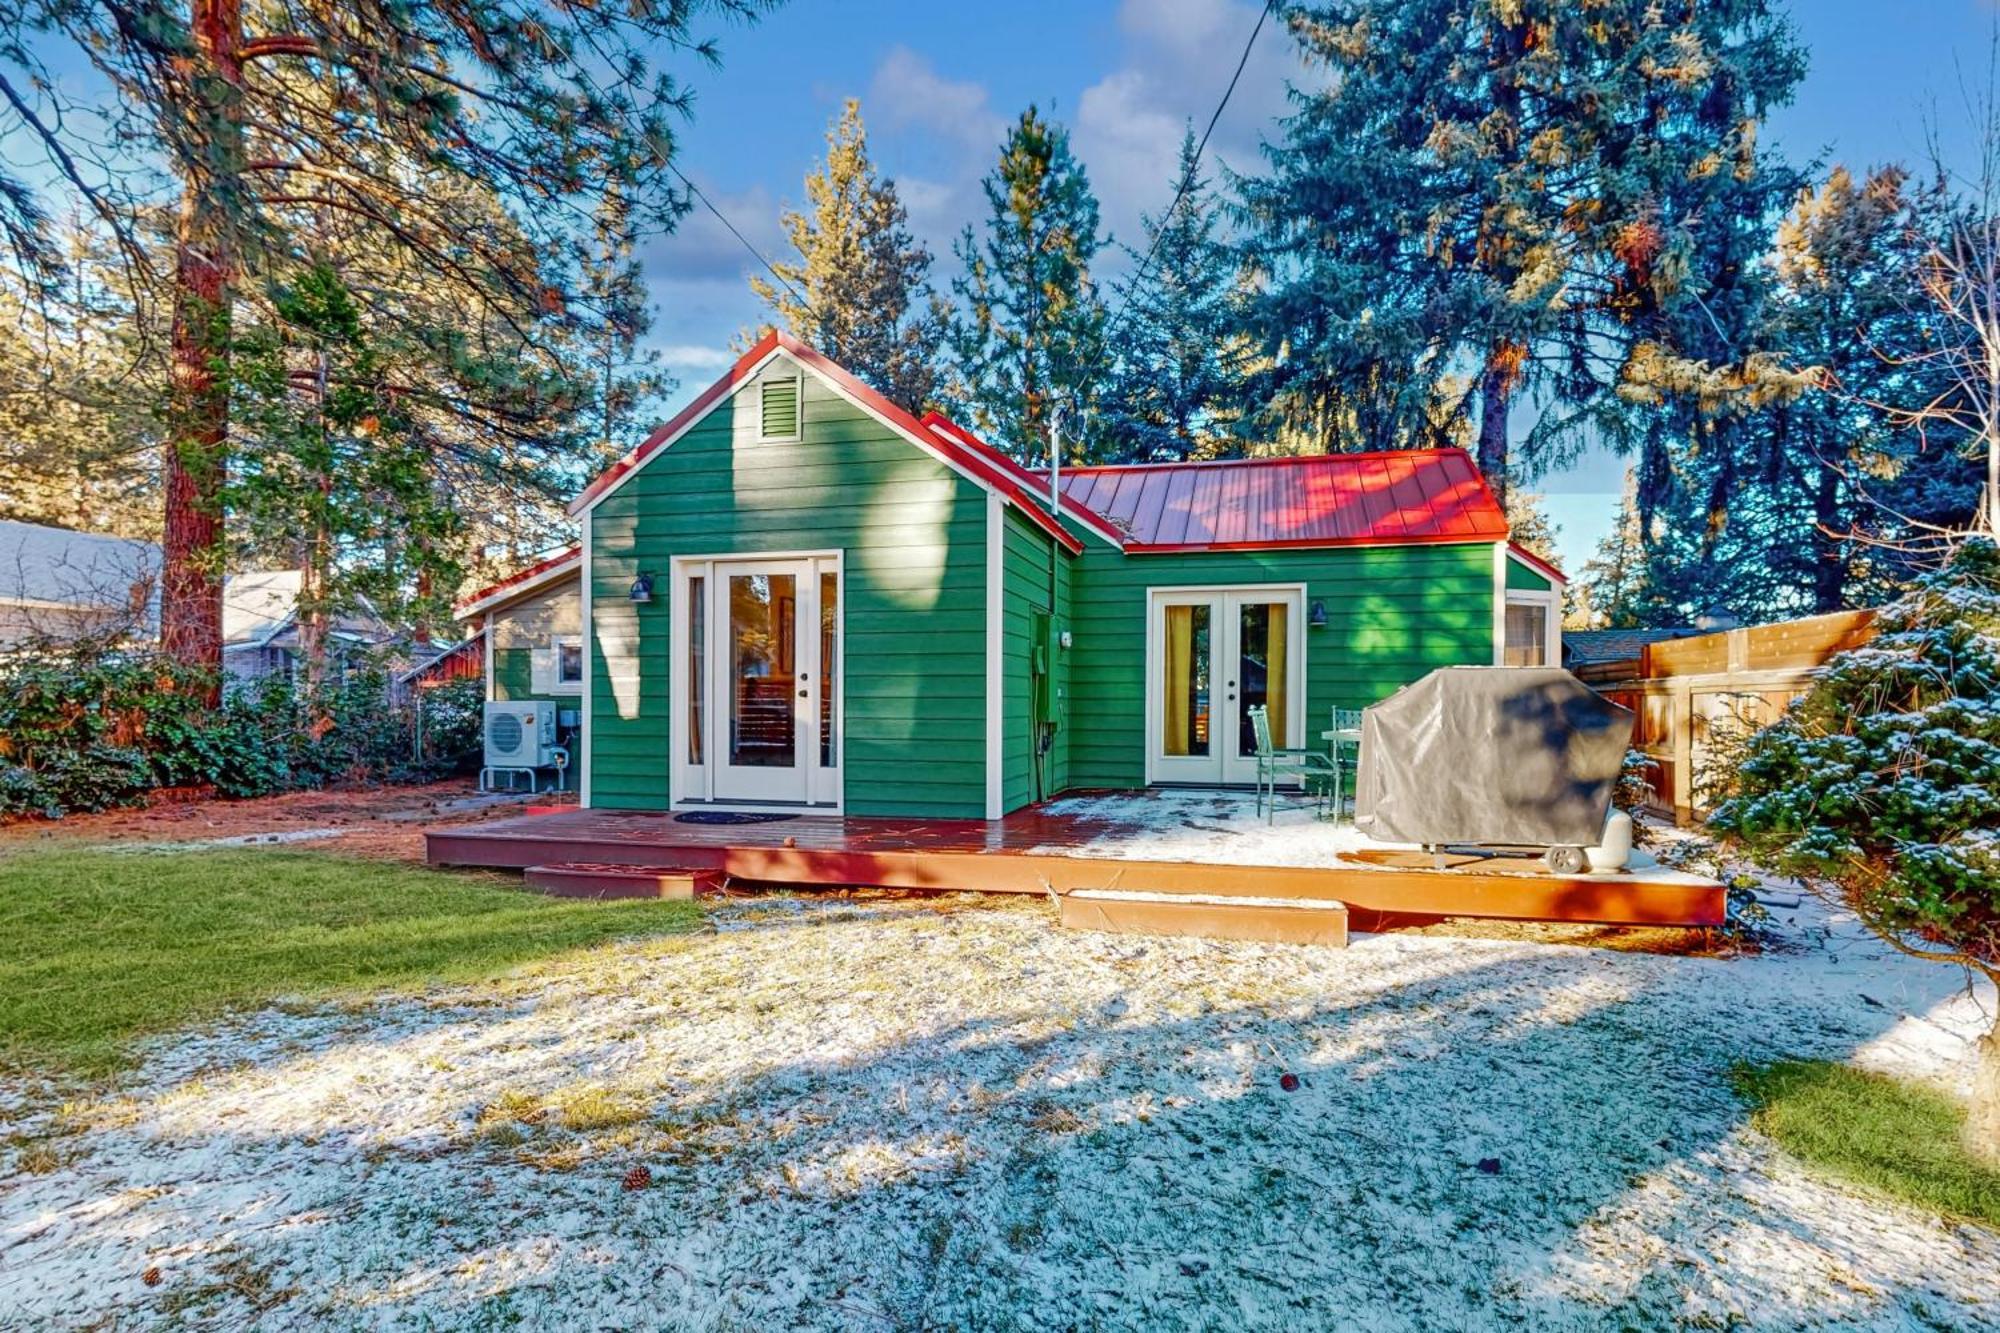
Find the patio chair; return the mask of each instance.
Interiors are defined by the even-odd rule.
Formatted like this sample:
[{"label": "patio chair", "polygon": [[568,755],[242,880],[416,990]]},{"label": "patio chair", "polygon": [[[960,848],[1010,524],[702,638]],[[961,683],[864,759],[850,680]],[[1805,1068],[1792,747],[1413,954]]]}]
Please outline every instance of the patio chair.
[{"label": "patio chair", "polygon": [[[1274,746],[1266,706],[1253,705],[1248,710],[1255,738],[1257,767],[1257,812],[1267,814],[1267,822],[1275,822],[1277,787],[1279,780],[1297,777],[1306,792],[1315,798],[1316,809],[1337,777],[1333,762],[1327,755],[1316,750]],[[1267,786],[1269,793],[1268,812],[1265,803]]]},{"label": "patio chair", "polygon": [[[1362,726],[1363,710],[1334,707],[1331,711],[1331,731],[1337,734],[1329,738],[1329,756],[1333,766],[1331,799],[1332,817],[1338,823],[1344,808],[1345,777],[1352,767],[1358,767],[1359,740],[1343,738],[1337,733],[1350,732],[1357,736]],[[1351,749],[1355,752],[1354,762],[1351,766],[1346,753]]]}]

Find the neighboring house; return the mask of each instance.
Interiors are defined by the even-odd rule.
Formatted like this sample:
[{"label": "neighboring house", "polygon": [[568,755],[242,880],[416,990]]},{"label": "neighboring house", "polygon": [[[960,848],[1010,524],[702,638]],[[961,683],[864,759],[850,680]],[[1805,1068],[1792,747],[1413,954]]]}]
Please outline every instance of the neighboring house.
[{"label": "neighboring house", "polygon": [[589,486],[571,507],[582,523],[579,611],[584,803],[609,808],[789,807],[872,815],[993,817],[1066,789],[1253,782],[1255,769],[1248,708],[1265,704],[1282,744],[1319,746],[1333,707],[1364,707],[1441,665],[1557,661],[1561,574],[1511,546],[1504,513],[1462,449],[1066,470],[1058,506],[1047,482],[940,416],[916,419],[798,340],[773,332],[665,427]]},{"label": "neighboring house", "polygon": [[[223,665],[226,680],[237,685],[249,684],[272,675],[296,676],[303,666],[297,608],[303,577],[298,569],[233,574],[226,577],[223,592]],[[336,673],[355,655],[393,642],[398,635],[365,604],[360,610],[335,617],[329,629],[330,653]]]},{"label": "neighboring house", "polygon": [[581,594],[581,550],[574,546],[460,600],[454,612],[468,632],[466,646],[478,642],[490,701],[548,700],[558,706],[560,740],[575,753],[581,727],[581,701],[584,681]]},{"label": "neighboring house", "polygon": [[123,634],[142,641],[157,635],[160,550],[151,543],[0,519],[0,652],[38,640],[71,640],[105,634]]},{"label": "neighboring house", "polygon": [[1561,644],[1562,652],[1561,665],[1588,683],[1599,684],[1627,679],[1639,674],[1642,655],[1647,645],[1702,634],[1703,630],[1692,627],[1667,627],[1595,630],[1563,630]]}]

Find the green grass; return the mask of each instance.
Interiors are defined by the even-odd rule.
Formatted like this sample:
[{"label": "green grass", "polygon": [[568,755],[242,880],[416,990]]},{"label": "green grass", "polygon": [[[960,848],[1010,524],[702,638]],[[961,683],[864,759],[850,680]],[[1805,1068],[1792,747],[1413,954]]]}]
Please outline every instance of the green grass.
[{"label": "green grass", "polygon": [[700,909],[688,902],[563,900],[523,891],[510,879],[311,854],[250,850],[212,850],[173,853],[39,852],[0,857],[0,1062],[55,1071],[102,1074],[130,1061],[134,1039],[282,998],[323,999],[494,976],[536,960],[626,936],[690,930]]},{"label": "green grass", "polygon": [[1733,1077],[1738,1090],[1753,1106],[1752,1124],[1789,1152],[1824,1173],[1952,1217],[2000,1227],[2000,1172],[1980,1164],[1968,1154],[1960,1139],[1965,1108],[1943,1091],[1862,1071],[1834,1062],[1797,1060],[1737,1068]]}]

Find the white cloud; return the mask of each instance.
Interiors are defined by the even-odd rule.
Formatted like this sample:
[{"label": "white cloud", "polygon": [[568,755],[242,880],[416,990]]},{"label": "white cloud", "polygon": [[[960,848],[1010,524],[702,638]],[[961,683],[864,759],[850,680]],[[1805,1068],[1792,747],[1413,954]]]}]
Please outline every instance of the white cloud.
[{"label": "white cloud", "polygon": [[967,149],[985,155],[996,149],[1006,129],[1006,119],[992,108],[988,89],[978,82],[950,80],[940,75],[926,58],[900,44],[892,48],[875,70],[866,104],[870,111],[895,127],[919,126],[953,139]]},{"label": "white cloud", "polygon": [[[693,211],[682,218],[673,232],[649,240],[643,258],[648,272],[658,280],[713,280],[731,277],[742,278],[763,268],[740,240],[697,200]],[[774,260],[782,260],[788,254],[779,216],[783,205],[763,184],[739,193],[726,192],[697,177],[697,183],[716,207],[756,247]]]},{"label": "white cloud", "polygon": [[675,372],[715,372],[731,366],[735,358],[727,347],[696,344],[674,344],[659,349],[662,361]]},{"label": "white cloud", "polygon": [[[1199,134],[1221,98],[1244,44],[1257,22],[1259,6],[1240,0],[1123,0],[1117,22],[1128,43],[1122,64],[1081,94],[1072,140],[1100,198],[1105,225],[1129,245],[1141,237],[1140,214],[1160,212],[1171,198],[1179,143],[1188,124]],[[1275,137],[1275,119],[1286,111],[1286,81],[1300,72],[1295,46],[1280,22],[1266,20],[1203,160],[1204,174],[1213,182],[1224,164],[1243,172],[1256,167],[1260,137]]]}]

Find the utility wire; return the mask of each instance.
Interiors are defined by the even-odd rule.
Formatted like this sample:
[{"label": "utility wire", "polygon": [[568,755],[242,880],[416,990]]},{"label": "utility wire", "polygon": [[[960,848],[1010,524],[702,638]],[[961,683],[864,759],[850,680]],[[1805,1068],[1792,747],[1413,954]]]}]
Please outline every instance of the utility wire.
[{"label": "utility wire", "polygon": [[1205,149],[1239,82],[1256,41],[1277,0],[1267,0],[1259,14],[1222,97],[1199,139],[1195,153],[1180,181],[1172,201],[1161,217],[1161,222],[1145,255],[1127,286],[1125,299],[1106,325],[1106,343],[1109,334],[1129,309],[1133,295],[1143,281],[1171,219],[1191,189]]},{"label": "utility wire", "polygon": [[766,255],[738,229],[735,225],[677,165],[668,159],[666,166],[690,192],[760,264],[771,276],[809,315],[813,313],[812,303],[799,293],[784,277]]}]

